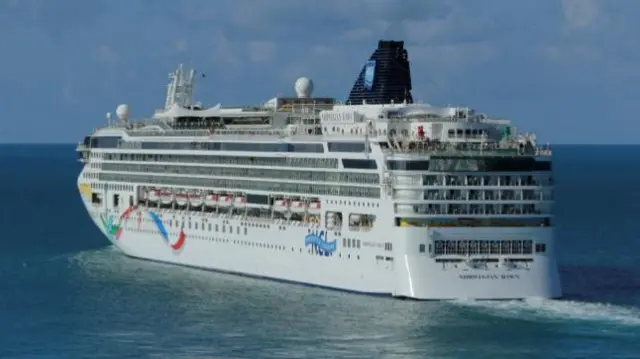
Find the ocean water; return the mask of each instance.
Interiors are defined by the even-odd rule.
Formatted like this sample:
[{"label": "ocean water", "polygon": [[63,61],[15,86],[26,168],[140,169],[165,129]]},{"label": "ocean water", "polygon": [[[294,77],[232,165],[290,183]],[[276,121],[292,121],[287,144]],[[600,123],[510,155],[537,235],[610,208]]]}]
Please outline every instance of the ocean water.
[{"label": "ocean water", "polygon": [[565,299],[492,302],[414,302],[372,297],[207,272],[130,259],[114,250],[87,218],[74,185],[81,165],[75,161],[73,146],[0,146],[0,224],[3,231],[0,255],[0,358],[453,358],[639,358],[640,350],[640,237],[638,233],[640,214],[640,146],[556,146],[554,170],[557,182],[555,210]]}]

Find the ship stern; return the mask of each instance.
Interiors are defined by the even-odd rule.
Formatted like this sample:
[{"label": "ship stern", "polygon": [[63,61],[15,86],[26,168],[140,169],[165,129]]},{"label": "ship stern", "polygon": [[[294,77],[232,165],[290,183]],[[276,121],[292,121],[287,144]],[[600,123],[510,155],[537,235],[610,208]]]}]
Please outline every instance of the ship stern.
[{"label": "ship stern", "polygon": [[395,296],[426,300],[442,300],[465,299],[490,300],[522,299],[534,297],[543,298],[558,298],[562,296],[562,292],[555,252],[555,245],[552,227],[535,227],[509,228],[487,227],[481,228],[471,227],[445,228],[410,227],[398,229],[403,233],[394,251],[400,255],[399,262],[396,266],[396,280],[394,292]]}]

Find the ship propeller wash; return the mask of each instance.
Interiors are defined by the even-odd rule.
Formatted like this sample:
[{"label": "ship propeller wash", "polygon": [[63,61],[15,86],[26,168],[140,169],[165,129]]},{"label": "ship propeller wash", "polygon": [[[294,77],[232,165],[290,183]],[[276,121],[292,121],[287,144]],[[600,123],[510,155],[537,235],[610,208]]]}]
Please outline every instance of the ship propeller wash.
[{"label": "ship propeller wash", "polygon": [[204,106],[193,100],[195,71],[180,67],[171,74],[164,108],[145,119],[131,120],[127,104],[118,106],[114,120],[85,138],[76,149],[84,167],[78,178],[78,188],[89,216],[115,246],[128,256],[212,270],[368,294],[419,299],[508,299],[532,297],[556,298],[562,295],[556,260],[552,222],[553,183],[550,147],[537,145],[534,134],[520,133],[508,120],[492,117],[467,107],[437,107],[413,102],[408,54],[402,41],[381,41],[358,76],[345,103],[313,95],[313,81],[303,76],[295,84],[296,96],[274,98],[261,105],[244,107]]}]

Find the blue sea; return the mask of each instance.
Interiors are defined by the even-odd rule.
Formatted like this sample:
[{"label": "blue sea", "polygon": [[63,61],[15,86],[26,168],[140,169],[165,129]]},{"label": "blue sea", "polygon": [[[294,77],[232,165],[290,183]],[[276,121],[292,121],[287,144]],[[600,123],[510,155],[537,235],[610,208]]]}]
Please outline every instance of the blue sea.
[{"label": "blue sea", "polygon": [[0,358],[458,358],[639,358],[640,350],[640,146],[556,146],[555,157],[557,238],[565,300],[420,302],[371,297],[176,267],[126,258],[111,247],[89,219],[80,202],[75,182],[82,165],[75,160],[74,146],[61,145],[0,145],[0,182],[2,246],[0,253]]}]

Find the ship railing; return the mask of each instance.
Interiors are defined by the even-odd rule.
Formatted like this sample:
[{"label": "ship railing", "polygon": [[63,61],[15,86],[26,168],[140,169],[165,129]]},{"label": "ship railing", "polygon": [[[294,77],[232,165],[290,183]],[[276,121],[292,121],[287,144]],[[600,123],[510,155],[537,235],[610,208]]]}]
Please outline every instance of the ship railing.
[{"label": "ship railing", "polygon": [[246,129],[241,130],[235,129],[216,129],[210,132],[210,136],[223,135],[251,135],[249,136],[258,135],[269,135],[283,137],[288,135],[287,130],[263,129],[265,130],[257,129],[250,129],[252,130]]},{"label": "ship railing", "polygon": [[435,114],[417,114],[413,115],[409,114],[410,115],[391,115],[387,117],[395,122],[415,123],[418,122],[455,122],[478,123],[490,123],[492,124],[499,123],[506,124],[511,122],[507,119],[503,118],[489,117],[483,114],[479,114],[465,117],[455,116],[442,116]]},{"label": "ship railing", "polygon": [[185,130],[176,129],[172,130],[164,130],[160,131],[156,130],[143,130],[127,131],[127,134],[131,136],[138,137],[167,136],[180,137],[206,137],[210,135],[212,131],[206,130]]},{"label": "ship railing", "polygon": [[538,146],[528,149],[522,149],[516,146],[501,147],[498,145],[482,146],[484,145],[475,146],[468,143],[459,144],[443,143],[438,143],[434,144],[422,144],[415,146],[400,145],[382,150],[387,155],[400,154],[442,155],[463,156],[500,156],[504,157],[527,156],[552,156],[552,151],[550,146]]}]

